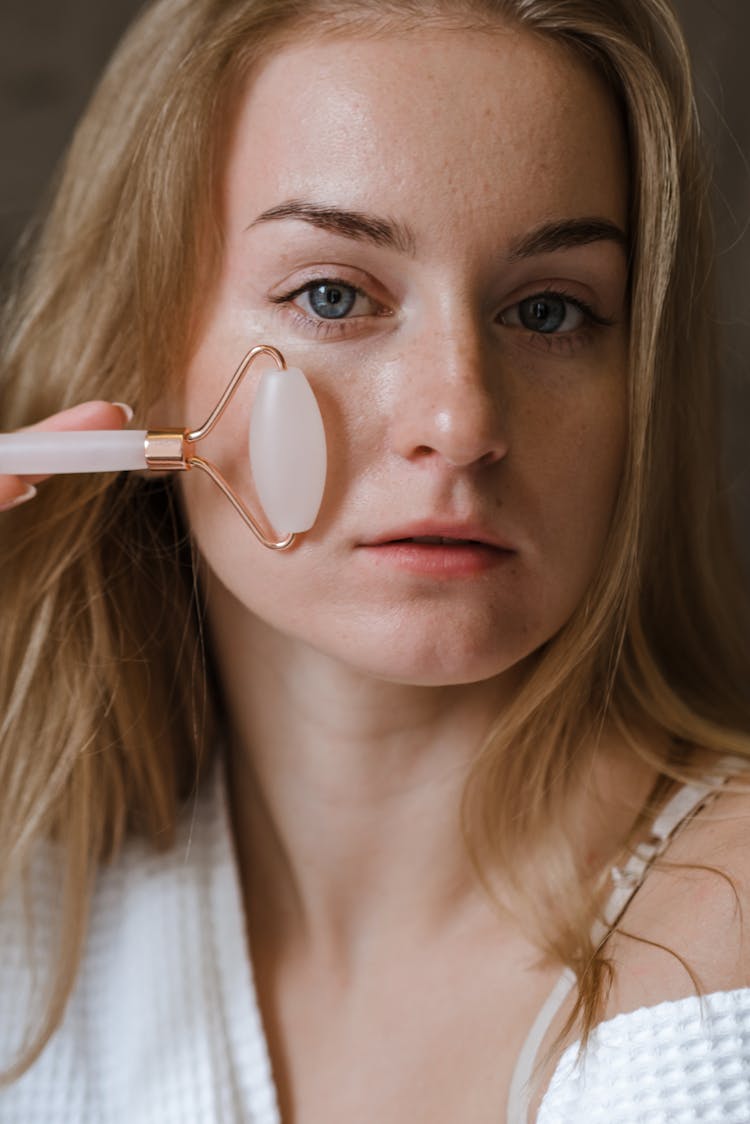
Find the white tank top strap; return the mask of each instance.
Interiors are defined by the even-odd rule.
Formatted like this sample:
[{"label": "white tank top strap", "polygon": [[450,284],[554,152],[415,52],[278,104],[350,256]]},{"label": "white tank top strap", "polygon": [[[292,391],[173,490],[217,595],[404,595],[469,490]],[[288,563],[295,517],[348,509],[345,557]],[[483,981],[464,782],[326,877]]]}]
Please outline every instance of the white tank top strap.
[{"label": "white tank top strap", "polygon": [[530,1105],[529,1087],[538,1052],[552,1022],[576,983],[575,973],[567,966],[562,972],[537,1015],[520,1050],[511,1079],[507,1104],[506,1124],[526,1124]]},{"label": "white tank top strap", "polygon": [[[611,870],[613,889],[602,911],[602,919],[593,927],[592,938],[597,946],[620,918],[644,880],[652,864],[663,852],[677,831],[717,793],[717,789],[736,773],[747,769],[747,761],[725,756],[703,781],[684,785],[670,798],[653,823],[648,838],[639,843],[625,865]],[[540,1010],[520,1050],[511,1080],[507,1104],[506,1124],[528,1124],[531,1079],[541,1045],[553,1021],[576,984],[575,973],[569,968],[565,968]]]}]

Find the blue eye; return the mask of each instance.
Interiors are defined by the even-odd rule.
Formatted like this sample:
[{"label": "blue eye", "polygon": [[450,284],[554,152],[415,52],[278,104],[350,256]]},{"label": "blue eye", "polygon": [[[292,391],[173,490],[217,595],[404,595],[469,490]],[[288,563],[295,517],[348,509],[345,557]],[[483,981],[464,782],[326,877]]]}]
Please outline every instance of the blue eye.
[{"label": "blue eye", "polygon": [[271,298],[274,304],[288,305],[302,314],[304,320],[316,330],[334,326],[337,321],[342,329],[347,323],[385,314],[386,310],[364,291],[356,286],[334,277],[320,277],[306,283],[293,291]]},{"label": "blue eye", "polygon": [[588,323],[601,326],[610,326],[613,322],[602,317],[580,298],[568,296],[561,292],[551,291],[543,291],[534,294],[503,310],[499,317],[500,323],[506,326],[524,329],[538,335],[571,335]]},{"label": "blue eye", "polygon": [[317,315],[326,319],[339,319],[344,317],[353,309],[357,296],[357,290],[350,286],[339,283],[333,283],[325,282],[317,285],[306,290],[311,310]]},{"label": "blue eye", "polygon": [[[518,319],[523,327],[534,332],[547,333],[555,332],[565,323],[570,305],[566,300],[550,294],[534,295],[520,302],[518,306]],[[580,310],[572,306],[573,318],[581,320]],[[568,330],[579,325],[567,324]]]}]

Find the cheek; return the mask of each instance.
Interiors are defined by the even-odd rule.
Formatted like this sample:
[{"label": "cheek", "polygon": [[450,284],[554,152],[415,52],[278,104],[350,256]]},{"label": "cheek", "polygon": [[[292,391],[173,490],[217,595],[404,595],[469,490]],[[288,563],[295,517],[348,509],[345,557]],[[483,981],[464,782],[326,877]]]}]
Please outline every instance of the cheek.
[{"label": "cheek", "polygon": [[[253,568],[262,561],[261,551],[265,552],[214,483],[198,470],[192,470],[189,475],[181,474],[179,482],[181,502],[190,530],[191,536],[208,567],[224,582],[244,568]],[[229,482],[247,504],[253,514],[257,511],[246,488],[239,488],[232,472],[227,471],[226,476]]]},{"label": "cheek", "polygon": [[[206,588],[215,588],[215,579],[240,604],[258,616],[292,631],[299,624],[300,606],[310,615],[311,604],[325,589],[319,571],[318,554],[329,538],[347,493],[353,469],[351,451],[351,425],[338,397],[314,379],[315,394],[324,419],[329,454],[323,505],[312,531],[301,535],[290,552],[270,550],[258,541],[213,480],[196,468],[178,475],[179,496],[194,541],[211,578]],[[214,465],[269,539],[279,539],[280,533],[270,524],[261,505],[253,482],[249,453],[249,426],[259,371],[238,392],[212,432],[195,446],[196,453]],[[210,365],[194,366],[183,390],[180,408],[185,416],[203,420],[225,389],[211,372]]]},{"label": "cheek", "polygon": [[[255,618],[277,625],[287,632],[299,628],[299,609],[309,597],[310,583],[302,583],[303,596],[297,596],[299,560],[298,554],[270,550],[259,543],[230,504],[211,480],[194,470],[187,479],[183,474],[179,482],[182,504],[194,543],[202,560],[201,585],[210,619],[217,604],[231,604],[232,621],[236,626]],[[252,504],[246,490],[243,498],[265,529],[260,509]]]},{"label": "cheek", "polygon": [[567,579],[581,596],[596,569],[606,541],[621,482],[627,434],[627,418],[623,379],[605,390],[582,399],[576,409],[559,414],[555,432],[546,431],[546,437],[536,448],[537,481],[532,508],[537,513],[540,550],[552,579]]}]

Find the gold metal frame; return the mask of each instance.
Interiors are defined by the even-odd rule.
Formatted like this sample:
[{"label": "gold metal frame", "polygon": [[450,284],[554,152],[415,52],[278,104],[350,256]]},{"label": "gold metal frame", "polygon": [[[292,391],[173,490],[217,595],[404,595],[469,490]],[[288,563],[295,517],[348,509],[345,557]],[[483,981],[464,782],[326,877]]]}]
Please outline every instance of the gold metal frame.
[{"label": "gold metal frame", "polygon": [[235,493],[216,466],[204,458],[189,453],[188,446],[195,444],[207,435],[219,421],[252,363],[258,355],[264,354],[272,358],[280,370],[286,370],[286,364],[281,352],[269,345],[259,345],[249,350],[240,363],[219,401],[203,425],[193,430],[167,428],[147,431],[145,442],[145,455],[148,468],[157,471],[185,471],[195,468],[200,469],[214,481],[255,536],[266,547],[276,550],[284,550],[292,545],[296,537],[292,532],[282,541],[274,541],[266,536],[252,514],[239,496]]}]

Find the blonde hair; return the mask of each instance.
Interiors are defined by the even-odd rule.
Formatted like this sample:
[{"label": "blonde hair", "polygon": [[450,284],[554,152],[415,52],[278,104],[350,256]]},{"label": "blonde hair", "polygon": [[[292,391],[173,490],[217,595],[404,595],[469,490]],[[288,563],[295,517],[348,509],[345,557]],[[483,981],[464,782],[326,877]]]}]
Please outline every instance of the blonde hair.
[{"label": "blonde hair", "polygon": [[[733,555],[718,474],[716,384],[711,311],[711,245],[706,190],[686,49],[667,0],[157,0],[135,24],[111,63],[72,144],[49,215],[25,260],[3,317],[2,426],[10,429],[91,396],[132,402],[139,416],[178,377],[199,330],[198,298],[213,286],[221,254],[221,219],[217,193],[237,90],[261,55],[299,34],[367,34],[425,24],[487,28],[509,21],[565,44],[602,73],[623,111],[632,166],[632,315],[629,441],[623,482],[605,555],[588,595],[563,630],[538,652],[533,673],[489,738],[467,787],[463,811],[467,838],[478,863],[499,861],[518,874],[518,908],[534,916],[545,948],[577,971],[580,997],[574,1014],[587,1036],[606,997],[607,960],[589,936],[596,905],[582,888],[566,829],[567,795],[605,715],[664,778],[690,777],[692,747],[750,757],[743,591]],[[129,832],[143,833],[158,847],[169,846],[177,817],[217,736],[219,707],[204,651],[194,561],[169,482],[75,477],[50,481],[33,504],[5,516],[0,563],[3,617],[0,632],[0,891],[27,868],[37,839],[50,835],[59,841],[64,871],[62,943],[47,1011],[8,1079],[31,1065],[59,1023],[78,970],[95,867],[113,857]],[[658,753],[636,733],[645,729],[668,735],[670,750]]]}]

